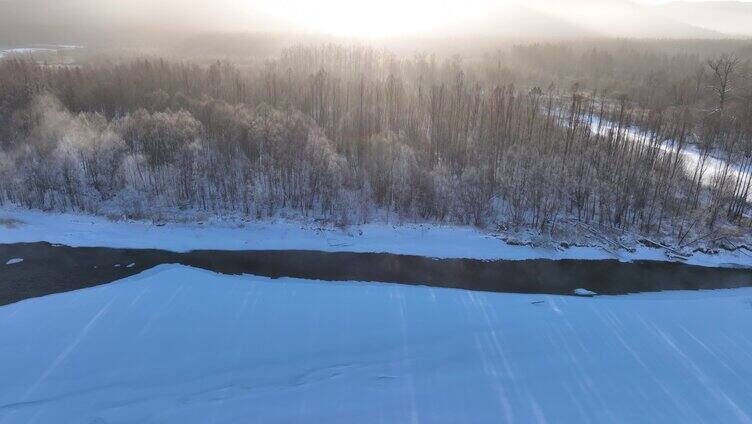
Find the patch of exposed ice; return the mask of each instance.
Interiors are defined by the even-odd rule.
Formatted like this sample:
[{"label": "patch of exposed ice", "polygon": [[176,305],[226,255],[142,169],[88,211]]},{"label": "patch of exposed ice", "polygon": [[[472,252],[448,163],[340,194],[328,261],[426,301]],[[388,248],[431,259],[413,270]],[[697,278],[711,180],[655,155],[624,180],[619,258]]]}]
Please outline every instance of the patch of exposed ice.
[{"label": "patch of exposed ice", "polygon": [[592,291],[583,288],[579,288],[574,290],[574,294],[578,296],[591,297],[596,295],[596,293]]}]

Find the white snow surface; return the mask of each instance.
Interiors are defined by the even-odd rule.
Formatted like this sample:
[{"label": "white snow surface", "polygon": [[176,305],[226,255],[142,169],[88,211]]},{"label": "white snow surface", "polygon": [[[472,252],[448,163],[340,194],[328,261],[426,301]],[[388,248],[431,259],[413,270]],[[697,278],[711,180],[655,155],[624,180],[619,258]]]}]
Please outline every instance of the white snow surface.
[{"label": "white snow surface", "polygon": [[4,263],[7,265],[13,265],[21,263],[25,259],[19,258],[13,258]]},{"label": "white snow surface", "polygon": [[[264,222],[216,221],[205,224],[180,224],[170,223],[160,226],[144,221],[112,221],[102,217],[73,214],[57,214],[14,208],[0,209],[0,244],[44,241],[76,247],[150,248],[181,252],[196,250],[311,250],[335,252],[374,252],[413,255],[437,258],[469,258],[485,260],[503,259],[510,260],[541,259],[617,259],[622,261],[645,260],[670,260],[662,249],[639,247],[635,252],[621,251],[615,252],[596,247],[572,247],[565,249],[511,245],[490,233],[470,227],[408,224],[404,225],[370,224],[345,229],[322,229],[314,225],[282,220]],[[695,253],[686,263],[705,266],[720,266],[731,265],[752,266],[752,256],[742,251],[713,254]],[[19,221],[12,226],[2,226],[2,219]]]},{"label": "white snow surface", "polygon": [[176,265],[163,265],[139,275],[104,286],[28,300],[0,308],[0,423],[9,423],[333,423],[587,423],[752,422],[752,289],[589,297],[504,294],[372,283],[335,283],[242,276],[225,276]]}]

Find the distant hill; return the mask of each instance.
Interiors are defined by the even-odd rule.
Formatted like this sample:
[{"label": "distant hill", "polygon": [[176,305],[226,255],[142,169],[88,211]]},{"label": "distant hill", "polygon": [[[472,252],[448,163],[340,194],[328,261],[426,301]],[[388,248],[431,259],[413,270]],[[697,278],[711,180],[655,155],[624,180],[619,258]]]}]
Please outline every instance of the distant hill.
[{"label": "distant hill", "polygon": [[[193,7],[189,0],[0,0],[0,47],[38,43],[96,44],[117,41],[153,42],[205,32],[272,31],[286,33],[311,31],[278,17],[273,17],[253,9],[253,0],[220,0]],[[680,2],[657,6],[642,5],[629,0],[509,0],[470,21],[458,21],[435,29],[433,36],[471,37],[552,38],[612,37],[629,38],[721,38],[734,35],[752,35],[752,4],[735,1],[698,3]]]},{"label": "distant hill", "polygon": [[472,32],[487,35],[531,37],[589,37],[593,36],[635,38],[717,38],[723,36],[720,32],[696,26],[674,19],[650,7],[625,0],[566,0],[562,1],[540,0],[529,0],[497,7],[479,21],[457,24],[461,29],[464,25],[466,34]]},{"label": "distant hill", "polygon": [[291,27],[278,19],[257,12],[240,14],[236,8],[223,7],[242,0],[215,0],[211,5],[208,14],[206,7],[194,9],[190,0],[0,0],[0,46],[24,45],[30,43],[60,43],[92,45],[114,41],[128,41],[142,43],[146,41],[158,42],[177,36],[214,31],[237,31],[242,30],[265,31],[291,31]]},{"label": "distant hill", "polygon": [[699,2],[677,1],[654,7],[664,16],[670,17],[690,25],[730,35],[752,36],[752,2],[732,1],[707,1]]},{"label": "distant hill", "polygon": [[488,13],[475,20],[466,22],[460,21],[445,25],[436,30],[440,35],[465,36],[529,38],[582,37],[598,35],[576,22],[569,22],[543,10],[518,3],[513,5],[497,6]]}]

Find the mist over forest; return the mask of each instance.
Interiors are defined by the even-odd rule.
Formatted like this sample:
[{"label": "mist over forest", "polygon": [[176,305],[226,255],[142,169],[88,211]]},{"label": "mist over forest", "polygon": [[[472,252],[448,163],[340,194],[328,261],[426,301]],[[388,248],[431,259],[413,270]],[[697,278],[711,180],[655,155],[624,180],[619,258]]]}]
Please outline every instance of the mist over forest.
[{"label": "mist over forest", "polygon": [[[436,222],[548,234],[593,229],[658,237],[679,245],[725,236],[742,236],[749,232],[752,188],[752,42],[740,34],[743,26],[728,25],[725,32],[700,20],[705,2],[688,5],[646,3],[572,1],[544,11],[535,1],[528,5],[476,3],[487,13],[463,12],[462,18],[445,20],[440,6],[422,30],[404,31],[398,20],[391,34],[357,34],[346,24],[327,32],[290,17],[277,16],[272,6],[228,0],[210,7],[180,8],[181,2],[65,2],[3,0],[0,36],[8,50],[0,63],[0,202],[45,210],[82,212],[125,218],[171,219],[198,211],[208,214],[238,214],[255,220],[282,217],[320,220],[342,225],[376,222]],[[713,13],[743,16],[751,4],[726,2]],[[589,13],[561,14],[564,7]],[[421,8],[412,8],[409,16],[421,16]]]}]

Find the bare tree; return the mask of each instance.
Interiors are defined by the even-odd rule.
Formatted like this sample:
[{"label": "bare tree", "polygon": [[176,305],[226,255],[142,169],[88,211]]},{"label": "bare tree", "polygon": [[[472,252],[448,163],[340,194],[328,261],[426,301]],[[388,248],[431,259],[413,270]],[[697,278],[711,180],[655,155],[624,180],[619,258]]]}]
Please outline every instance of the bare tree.
[{"label": "bare tree", "polygon": [[718,96],[718,110],[723,111],[726,102],[733,88],[733,79],[734,73],[741,60],[735,55],[724,54],[714,59],[709,59],[707,63],[712,72],[713,82],[711,87]]}]

